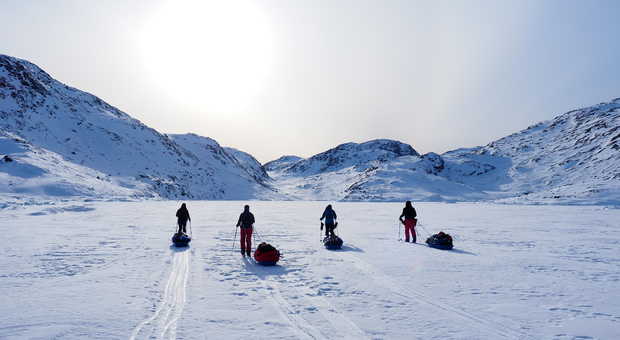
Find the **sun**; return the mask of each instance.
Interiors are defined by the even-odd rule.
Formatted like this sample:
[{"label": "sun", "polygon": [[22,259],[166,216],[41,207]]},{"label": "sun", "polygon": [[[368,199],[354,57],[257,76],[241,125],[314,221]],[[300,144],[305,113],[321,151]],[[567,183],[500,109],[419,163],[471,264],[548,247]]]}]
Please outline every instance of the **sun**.
[{"label": "sun", "polygon": [[253,2],[240,0],[213,1],[185,0],[187,1],[167,1],[158,8],[147,21],[140,33],[139,44],[145,67],[156,83],[168,94],[176,99],[192,106],[200,105],[201,109],[212,112],[230,113],[246,111],[254,100],[264,89],[265,84],[272,71],[274,61],[273,44],[273,33],[268,16]]}]

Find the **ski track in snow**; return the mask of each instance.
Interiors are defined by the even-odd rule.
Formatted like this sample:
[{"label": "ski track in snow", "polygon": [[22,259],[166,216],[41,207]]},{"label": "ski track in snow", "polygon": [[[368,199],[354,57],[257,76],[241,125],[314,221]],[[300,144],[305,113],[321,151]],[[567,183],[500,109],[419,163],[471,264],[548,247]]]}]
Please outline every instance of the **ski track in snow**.
[{"label": "ski track in snow", "polygon": [[[296,280],[284,279],[280,276],[279,280],[263,279],[266,287],[271,293],[272,297],[277,304],[278,309],[283,313],[293,326],[304,333],[311,338],[320,339],[368,339],[367,334],[355,324],[352,320],[348,318],[324,297],[320,295],[320,292],[309,288],[309,284],[313,281],[311,271],[312,264],[307,262],[308,258],[300,265],[303,270],[292,272],[293,275],[297,274],[300,276]],[[318,312],[322,317],[323,321],[319,327],[311,327],[311,321],[303,318],[302,311],[310,313]],[[304,308],[293,308],[282,292],[282,287],[291,291],[290,297]],[[306,244],[312,249],[311,242]],[[303,251],[299,253],[304,253],[309,250]]]},{"label": "ski track in snow", "polygon": [[[243,265],[249,267],[239,273],[242,277],[249,275],[257,279],[262,291],[267,293],[267,297],[271,304],[285,322],[289,324],[291,330],[297,339],[369,339],[368,335],[356,324],[330,302],[326,297],[322,296],[320,289],[312,289],[317,285],[322,285],[313,279],[312,263],[307,261],[313,257],[306,257],[307,253],[315,253],[313,242],[306,241],[308,249],[288,252],[277,266],[271,267],[264,267],[242,256]],[[227,244],[232,240],[221,234],[219,239]],[[258,244],[261,240],[254,238],[254,244]],[[283,240],[293,235],[282,235]],[[256,273],[252,273],[255,269]]]},{"label": "ski track in snow", "polygon": [[305,300],[309,301],[311,306],[315,306],[318,310],[330,324],[337,335],[336,339],[367,339],[366,333],[358,327],[355,323],[345,316],[325,298],[321,297],[304,286],[296,289],[303,294]]},{"label": "ski track in snow", "polygon": [[305,286],[293,284],[294,300],[301,300],[307,311],[318,311],[330,326],[329,332],[325,332],[325,324],[321,324],[321,328],[313,327],[310,322],[302,317],[299,309],[293,307],[282,294],[281,283],[271,280],[264,280],[264,287],[270,292],[272,300],[282,316],[286,318],[299,336],[300,338],[323,339],[366,339],[367,337],[364,331],[359,328],[356,324],[346,317],[339,311],[326,299],[318,295]]},{"label": "ski track in snow", "polygon": [[176,339],[177,321],[182,314],[186,298],[186,290],[189,274],[190,252],[187,248],[182,250],[173,250],[172,259],[172,266],[170,274],[167,280],[161,301],[153,315],[143,321],[135,327],[129,339],[136,340],[142,332],[146,339]]},{"label": "ski track in snow", "polygon": [[402,297],[406,299],[413,299],[433,307],[441,312],[453,314],[476,325],[480,328],[491,332],[498,336],[510,339],[531,339],[528,335],[504,324],[493,320],[486,320],[473,314],[447,305],[436,301],[409,285],[406,290],[376,268],[368,263],[349,253],[338,252],[344,258],[348,259],[355,268],[368,275],[366,276],[387,288],[394,294]]},{"label": "ski track in snow", "polygon": [[322,339],[323,337],[320,331],[314,327],[299,315],[299,312],[290,305],[282,295],[282,293],[277,285],[272,282],[269,282],[264,286],[270,291],[273,302],[280,314],[290,323],[298,338],[302,339]]}]

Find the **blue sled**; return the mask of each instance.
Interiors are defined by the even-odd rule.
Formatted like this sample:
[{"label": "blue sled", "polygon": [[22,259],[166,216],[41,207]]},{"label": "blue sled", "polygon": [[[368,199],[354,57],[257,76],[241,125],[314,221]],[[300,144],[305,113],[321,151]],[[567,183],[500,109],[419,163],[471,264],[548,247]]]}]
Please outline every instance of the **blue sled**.
[{"label": "blue sled", "polygon": [[191,241],[191,237],[185,234],[181,234],[175,233],[172,238],[172,240],[173,244],[177,247],[187,247]]},{"label": "blue sled", "polygon": [[336,236],[328,236],[330,237],[326,237],[323,239],[323,243],[326,249],[330,250],[334,250],[341,249],[342,245],[343,245],[343,241],[340,237]]},{"label": "blue sled", "polygon": [[340,249],[342,248],[342,244],[325,244],[325,248],[329,250],[335,250]]}]

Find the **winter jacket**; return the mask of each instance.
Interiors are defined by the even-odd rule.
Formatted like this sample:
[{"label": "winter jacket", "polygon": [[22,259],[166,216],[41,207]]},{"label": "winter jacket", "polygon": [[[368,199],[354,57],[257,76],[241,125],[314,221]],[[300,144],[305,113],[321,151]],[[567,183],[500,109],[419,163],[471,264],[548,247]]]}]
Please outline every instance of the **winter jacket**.
[{"label": "winter jacket", "polygon": [[335,220],[336,218],[337,220],[337,216],[334,210],[332,209],[325,209],[324,213],[323,214],[320,219],[321,220],[325,219],[325,224],[330,225],[334,224]]},{"label": "winter jacket", "polygon": [[182,207],[177,210],[176,215],[177,218],[180,223],[185,223],[189,220],[191,220],[189,213],[187,209]]},{"label": "winter jacket", "polygon": [[236,226],[240,226],[242,228],[251,228],[255,221],[254,215],[250,212],[248,211],[244,211],[239,217],[239,219]]},{"label": "winter jacket", "polygon": [[404,216],[405,218],[406,219],[416,219],[417,215],[415,208],[411,207],[405,207],[403,210],[402,214],[400,216],[401,220]]}]

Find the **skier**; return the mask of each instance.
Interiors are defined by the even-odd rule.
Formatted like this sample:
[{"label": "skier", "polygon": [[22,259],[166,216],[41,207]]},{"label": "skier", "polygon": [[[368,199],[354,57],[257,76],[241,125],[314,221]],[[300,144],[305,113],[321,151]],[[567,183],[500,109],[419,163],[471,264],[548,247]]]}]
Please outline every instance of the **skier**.
[{"label": "skier", "polygon": [[251,240],[253,228],[255,221],[254,215],[249,211],[249,205],[245,205],[243,213],[240,215],[236,226],[241,228],[240,233],[240,242],[241,254],[244,255],[251,256]]},{"label": "skier", "polygon": [[400,222],[405,225],[405,242],[409,242],[410,236],[410,232],[412,236],[412,243],[416,243],[416,238],[415,227],[417,223],[417,214],[415,209],[412,205],[411,201],[407,201],[402,213],[399,218]]},{"label": "skier", "polygon": [[178,226],[179,228],[177,233],[182,234],[180,233],[186,234],[186,230],[187,220],[191,221],[191,219],[185,203],[182,203],[181,207],[177,210],[176,215],[178,219]]},{"label": "skier", "polygon": [[323,219],[325,219],[325,233],[326,237],[330,236],[331,235],[336,235],[334,234],[334,230],[336,227],[336,223],[335,221],[337,218],[336,212],[333,209],[331,205],[328,205],[325,209],[320,219],[321,221],[321,228],[322,230],[324,225],[323,223]]}]

